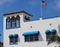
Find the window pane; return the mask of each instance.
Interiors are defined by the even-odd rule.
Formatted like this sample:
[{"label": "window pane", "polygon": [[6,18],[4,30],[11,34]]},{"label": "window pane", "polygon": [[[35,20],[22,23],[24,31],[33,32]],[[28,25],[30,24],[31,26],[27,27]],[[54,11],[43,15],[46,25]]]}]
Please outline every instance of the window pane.
[{"label": "window pane", "polygon": [[15,26],[15,22],[12,22],[12,28],[16,27]]},{"label": "window pane", "polygon": [[25,38],[25,42],[30,41],[30,39],[29,35],[26,35]]},{"label": "window pane", "polygon": [[37,41],[39,40],[39,35],[26,35],[25,38],[25,42]]},{"label": "window pane", "polygon": [[20,16],[18,14],[16,17],[16,27],[20,27]]},{"label": "window pane", "polygon": [[20,21],[18,20],[16,20],[16,27],[20,27]]},{"label": "window pane", "polygon": [[11,21],[12,19],[11,24],[12,22],[12,28],[13,28],[17,27],[15,25],[15,21],[16,21],[14,16],[12,16]]},{"label": "window pane", "polygon": [[38,41],[39,39],[39,35],[34,35],[33,39],[34,37],[34,41]]},{"label": "window pane", "polygon": [[51,34],[46,34],[46,41],[49,41],[51,37]]},{"label": "window pane", "polygon": [[51,41],[55,41],[56,39],[56,33],[51,33],[51,38],[50,36]]},{"label": "window pane", "polygon": [[10,19],[6,19],[6,27],[7,29],[11,28],[11,20]]},{"label": "window pane", "polygon": [[11,23],[7,23],[7,29],[11,28]]},{"label": "window pane", "polygon": [[14,39],[12,38],[10,38],[10,45],[14,44]]},{"label": "window pane", "polygon": [[18,37],[15,37],[15,42],[18,42]]},{"label": "window pane", "polygon": [[30,20],[30,17],[26,16],[25,17],[24,16],[25,20]]},{"label": "window pane", "polygon": [[30,35],[30,41],[33,41],[33,35]]}]

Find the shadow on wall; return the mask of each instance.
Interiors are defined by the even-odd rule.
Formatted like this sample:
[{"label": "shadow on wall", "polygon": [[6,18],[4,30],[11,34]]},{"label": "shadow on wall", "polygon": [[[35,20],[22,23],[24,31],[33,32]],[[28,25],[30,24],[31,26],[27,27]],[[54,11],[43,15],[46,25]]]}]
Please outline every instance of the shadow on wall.
[{"label": "shadow on wall", "polygon": [[43,41],[43,39],[40,33],[39,35],[39,41]]}]

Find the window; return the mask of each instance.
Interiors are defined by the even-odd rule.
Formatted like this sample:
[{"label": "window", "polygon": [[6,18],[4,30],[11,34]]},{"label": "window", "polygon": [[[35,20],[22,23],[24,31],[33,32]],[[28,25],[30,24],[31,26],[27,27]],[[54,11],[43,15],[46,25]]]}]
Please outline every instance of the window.
[{"label": "window", "polygon": [[46,41],[49,41],[51,37],[50,38],[50,34],[46,34]]},{"label": "window", "polygon": [[8,43],[12,45],[14,41],[13,35],[11,34],[10,33],[9,38],[10,43]]},{"label": "window", "polygon": [[24,20],[30,20],[30,17],[28,16],[23,17],[26,19]]},{"label": "window", "polygon": [[46,34],[46,40],[48,41],[52,41],[52,42],[56,40],[56,32],[58,32],[54,29],[50,30],[52,31],[47,31]]},{"label": "window", "polygon": [[10,41],[10,45],[13,45],[18,43],[18,35],[15,34],[15,36],[13,35],[12,34],[9,38]]},{"label": "window", "polygon": [[12,20],[11,25],[12,23],[12,28],[15,28],[16,27],[15,22],[15,17],[14,16],[10,19]]},{"label": "window", "polygon": [[55,41],[56,38],[55,35],[51,34],[50,41],[53,41],[51,42]]},{"label": "window", "polygon": [[24,16],[24,22],[26,22],[31,21],[31,17],[29,16]]},{"label": "window", "polygon": [[37,41],[39,40],[39,35],[38,34],[34,34],[32,35],[28,35],[24,36],[25,38],[25,42]]},{"label": "window", "polygon": [[20,18],[18,14],[16,17],[16,19],[13,15],[12,18],[8,17],[7,16],[6,23],[6,29],[8,29],[20,27]]},{"label": "window", "polygon": [[50,39],[50,34],[51,34],[50,30],[47,30],[45,31],[46,35],[46,41],[49,41]]},{"label": "window", "polygon": [[54,33],[48,33],[50,34],[46,34],[46,41],[55,41],[56,37],[56,34]]},{"label": "window", "polygon": [[18,42],[18,34],[14,34],[16,35],[14,36],[15,42]]},{"label": "window", "polygon": [[25,38],[25,42],[28,41],[29,41],[30,37],[29,39],[29,35],[24,36]]},{"label": "window", "polygon": [[50,37],[51,41],[56,41],[56,39],[57,31],[54,29],[52,29],[51,32],[51,39]]},{"label": "window", "polygon": [[19,15],[17,15],[16,20],[16,27],[20,27],[20,19]]},{"label": "window", "polygon": [[11,21],[10,17],[7,17],[6,22],[6,29],[10,29],[11,27]]}]

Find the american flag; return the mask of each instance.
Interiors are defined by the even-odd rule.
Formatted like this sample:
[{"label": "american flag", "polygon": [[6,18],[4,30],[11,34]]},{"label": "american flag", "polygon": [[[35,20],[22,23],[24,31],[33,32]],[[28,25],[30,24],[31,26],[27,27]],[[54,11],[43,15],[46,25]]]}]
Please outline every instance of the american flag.
[{"label": "american flag", "polygon": [[42,1],[42,5],[45,6],[48,4],[44,1]]}]

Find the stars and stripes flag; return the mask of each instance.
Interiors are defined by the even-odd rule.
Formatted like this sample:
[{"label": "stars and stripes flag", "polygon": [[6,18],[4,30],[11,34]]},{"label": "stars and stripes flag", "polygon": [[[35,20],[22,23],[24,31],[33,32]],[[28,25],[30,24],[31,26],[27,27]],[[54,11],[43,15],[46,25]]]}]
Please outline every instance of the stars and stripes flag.
[{"label": "stars and stripes flag", "polygon": [[42,6],[46,6],[47,5],[46,1],[42,1]]}]

